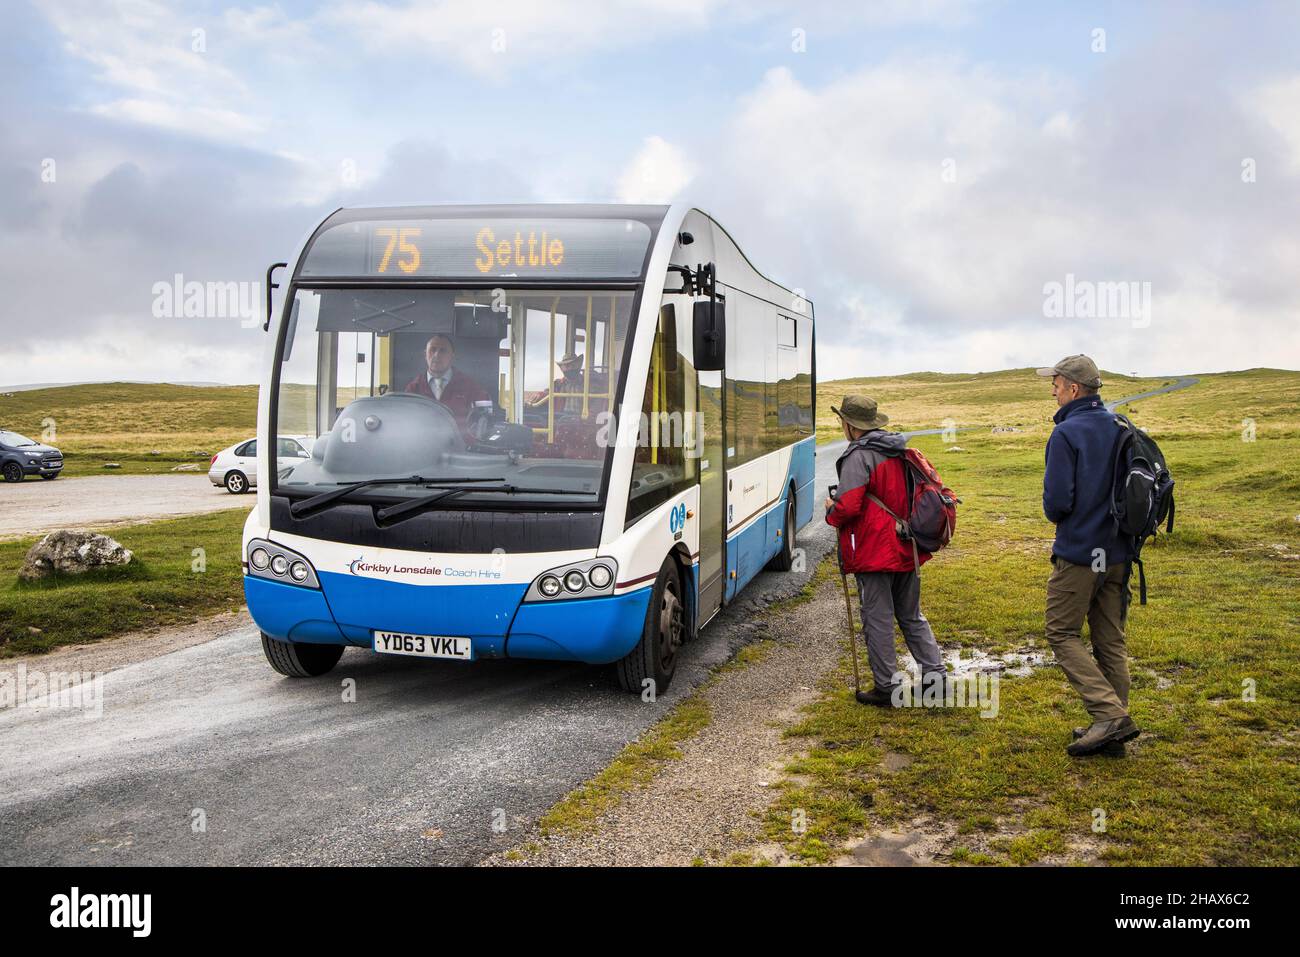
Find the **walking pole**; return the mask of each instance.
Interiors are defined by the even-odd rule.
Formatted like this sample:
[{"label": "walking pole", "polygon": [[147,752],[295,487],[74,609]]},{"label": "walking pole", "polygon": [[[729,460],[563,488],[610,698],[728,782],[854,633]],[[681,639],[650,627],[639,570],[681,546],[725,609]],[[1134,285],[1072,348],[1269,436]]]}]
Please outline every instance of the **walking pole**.
[{"label": "walking pole", "polygon": [[[837,563],[840,571],[846,606],[847,625],[849,633],[854,682],[855,698],[861,696],[859,665],[856,649],[856,631],[847,581],[847,574],[844,569],[838,529],[836,529],[836,541]],[[836,484],[829,487],[829,494],[833,499],[837,488]]]},{"label": "walking pole", "polygon": [[839,549],[837,540],[837,558],[840,562],[840,568],[846,606],[847,624],[849,633],[854,682],[855,698],[861,695],[859,665],[856,649],[856,630],[852,611],[846,574],[843,569],[842,559],[839,555]]}]

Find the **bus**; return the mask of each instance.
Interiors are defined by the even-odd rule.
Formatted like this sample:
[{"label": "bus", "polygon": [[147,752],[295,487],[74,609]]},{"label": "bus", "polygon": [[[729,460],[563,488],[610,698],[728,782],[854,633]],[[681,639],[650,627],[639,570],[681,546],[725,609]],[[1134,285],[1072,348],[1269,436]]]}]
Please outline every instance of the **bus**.
[{"label": "bus", "polygon": [[[758,273],[729,234],[706,213],[686,205],[461,205],[339,208],[309,233],[292,265],[279,309],[270,309],[275,265],[267,272],[266,371],[259,396],[257,501],[242,534],[245,595],[270,667],[291,678],[324,675],[350,645],[383,654],[472,662],[497,658],[544,659],[613,666],[620,685],[631,692],[663,693],[672,681],[682,643],[692,638],[764,568],[789,569],[796,556],[795,535],[813,513],[815,386],[813,306],[807,297]],[[270,436],[304,436],[301,458],[275,460]]]}]

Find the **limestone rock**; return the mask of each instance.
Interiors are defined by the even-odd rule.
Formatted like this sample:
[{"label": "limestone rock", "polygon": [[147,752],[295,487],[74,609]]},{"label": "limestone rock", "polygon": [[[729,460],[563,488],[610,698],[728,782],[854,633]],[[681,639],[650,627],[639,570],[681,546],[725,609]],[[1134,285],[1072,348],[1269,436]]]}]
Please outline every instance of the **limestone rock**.
[{"label": "limestone rock", "polygon": [[94,569],[128,564],[133,558],[133,553],[109,536],[82,530],[59,530],[48,534],[29,549],[19,573],[19,578],[28,581],[46,578],[56,574],[81,574]]}]

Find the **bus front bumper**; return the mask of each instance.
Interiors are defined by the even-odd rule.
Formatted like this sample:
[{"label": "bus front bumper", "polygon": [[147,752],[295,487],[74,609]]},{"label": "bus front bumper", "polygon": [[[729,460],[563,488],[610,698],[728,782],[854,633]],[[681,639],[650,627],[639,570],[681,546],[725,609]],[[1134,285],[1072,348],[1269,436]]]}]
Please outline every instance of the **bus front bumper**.
[{"label": "bus front bumper", "polygon": [[326,573],[320,575],[323,590],[304,588],[245,574],[245,593],[249,611],[258,627],[270,637],[285,641],[372,647],[374,630],[427,635],[457,635],[471,638],[474,658],[526,658],[602,664],[618,661],[635,647],[643,630],[651,587],[619,595],[587,599],[521,602],[527,586],[498,584],[423,586],[368,580]]}]

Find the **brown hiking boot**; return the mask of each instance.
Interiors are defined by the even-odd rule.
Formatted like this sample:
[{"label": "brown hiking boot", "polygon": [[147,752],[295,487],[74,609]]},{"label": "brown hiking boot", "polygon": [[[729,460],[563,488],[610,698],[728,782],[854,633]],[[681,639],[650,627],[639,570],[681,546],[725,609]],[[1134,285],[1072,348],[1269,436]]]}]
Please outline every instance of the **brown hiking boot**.
[{"label": "brown hiking boot", "polygon": [[1120,718],[1094,722],[1080,737],[1067,747],[1067,753],[1074,757],[1080,757],[1096,753],[1111,744],[1121,744],[1140,735],[1140,730],[1130,717],[1126,715]]},{"label": "brown hiking boot", "polygon": [[[1108,757],[1122,758],[1126,756],[1126,746],[1122,741],[1108,743],[1102,747],[1099,753]],[[1087,730],[1086,728],[1074,728],[1072,731],[1072,739],[1077,740],[1083,736]]]}]

